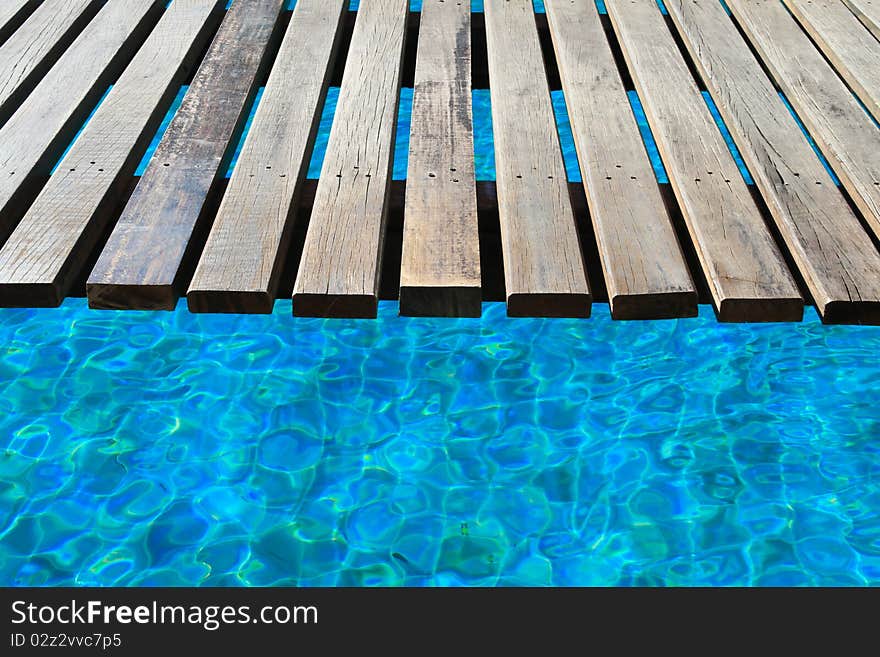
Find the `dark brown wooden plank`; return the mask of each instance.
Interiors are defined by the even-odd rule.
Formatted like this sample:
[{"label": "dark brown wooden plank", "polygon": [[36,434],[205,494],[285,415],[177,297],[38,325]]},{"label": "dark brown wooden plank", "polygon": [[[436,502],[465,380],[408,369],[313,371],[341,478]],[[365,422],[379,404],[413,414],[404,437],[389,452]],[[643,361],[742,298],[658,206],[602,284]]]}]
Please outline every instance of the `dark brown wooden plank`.
[{"label": "dark brown wooden plank", "polygon": [[459,316],[478,317],[481,313],[481,280],[474,155],[471,83],[470,3],[423,0],[413,98],[400,287],[400,314],[419,316]]},{"label": "dark brown wooden plank", "polygon": [[293,313],[300,316],[375,317],[377,312],[379,279],[387,210],[387,196],[390,179],[408,6],[408,0],[366,0],[360,4],[337,107],[294,290]]},{"label": "dark brown wooden plank", "polygon": [[6,239],[37,191],[36,187],[50,172],[55,163],[118,72],[141,44],[164,10],[163,0],[110,0],[79,36],[0,130],[0,244]]},{"label": "dark brown wooden plank", "polygon": [[212,190],[224,176],[229,149],[234,147],[233,137],[243,121],[256,86],[258,69],[265,58],[271,35],[285,0],[254,0],[250,3],[238,2],[233,4],[194,78],[184,99],[116,226],[88,280],[87,293],[90,307],[109,309],[174,309],[181,291],[181,268],[190,249],[201,246],[192,242],[197,227],[204,219],[205,203]]},{"label": "dark brown wooden plank", "polygon": [[76,36],[95,15],[103,4],[103,0],[44,0],[17,31],[0,48],[0,124],[4,123],[70,44]]},{"label": "dark brown wooden plank", "polygon": [[666,208],[594,1],[590,0],[544,0],[593,225],[601,259],[612,315],[616,319],[650,319],[693,316],[697,315],[697,294]]},{"label": "dark brown wooden plank", "polygon": [[720,321],[752,322],[771,321],[801,321],[803,312],[803,302],[797,287],[731,154],[708,109],[654,0],[607,0],[606,5],[678,201],[710,289]]},{"label": "dark brown wooden plank", "polygon": [[821,316],[827,322],[880,323],[880,256],[852,210],[813,151],[793,117],[720,4],[690,0],[665,0],[668,10],[765,200],[783,238],[809,289]]},{"label": "dark brown wooden plank", "polygon": [[116,83],[0,252],[0,304],[8,306],[55,306],[60,304],[114,213],[122,193],[182,81],[184,74],[200,54],[219,21],[225,0],[175,0]]},{"label": "dark brown wooden plank", "polygon": [[492,95],[492,112],[499,208],[508,314],[512,316],[589,316],[592,302],[567,185],[566,176],[531,0],[490,1],[485,4],[488,58]]}]

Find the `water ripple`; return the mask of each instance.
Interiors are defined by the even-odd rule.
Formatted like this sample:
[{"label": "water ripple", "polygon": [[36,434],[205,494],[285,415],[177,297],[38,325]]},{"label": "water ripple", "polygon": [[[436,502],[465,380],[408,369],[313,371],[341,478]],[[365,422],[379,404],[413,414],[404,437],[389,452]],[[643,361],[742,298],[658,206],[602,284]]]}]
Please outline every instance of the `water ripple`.
[{"label": "water ripple", "polygon": [[502,305],[486,304],[482,320],[398,319],[395,304],[382,304],[378,322],[291,319],[289,301],[269,317],[93,312],[74,299],[57,310],[0,310],[0,582],[9,585],[692,585],[696,584],[855,585],[880,583],[880,418],[878,407],[880,329],[822,326],[814,316],[800,325],[720,326],[707,308],[692,320],[633,323],[611,321],[600,305],[590,321],[507,319]]}]

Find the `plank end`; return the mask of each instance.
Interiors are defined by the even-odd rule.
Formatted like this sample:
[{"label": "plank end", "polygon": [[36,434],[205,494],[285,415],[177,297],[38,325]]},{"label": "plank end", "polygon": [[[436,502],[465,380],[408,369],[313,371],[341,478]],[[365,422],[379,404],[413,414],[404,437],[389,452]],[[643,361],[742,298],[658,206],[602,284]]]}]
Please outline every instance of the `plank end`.
[{"label": "plank end", "polygon": [[378,300],[376,296],[368,294],[327,294],[299,293],[293,295],[293,315],[299,317],[343,318],[360,319],[376,319],[378,311]]},{"label": "plank end", "polygon": [[590,318],[592,299],[591,294],[577,293],[518,293],[507,296],[507,314],[511,317],[581,318]]},{"label": "plank end", "polygon": [[846,324],[880,326],[880,301],[833,301],[818,310],[823,324]]},{"label": "plank end", "polygon": [[177,305],[178,296],[171,285],[145,285],[87,282],[86,291],[89,308],[103,310],[174,310]]},{"label": "plank end", "polygon": [[191,290],[187,293],[187,305],[190,312],[197,313],[261,314],[271,314],[274,307],[274,297],[265,291]]},{"label": "plank end", "polygon": [[722,301],[717,311],[717,317],[720,322],[731,323],[799,322],[803,319],[804,301],[799,298],[729,298]]},{"label": "plank end", "polygon": [[481,316],[482,293],[479,286],[442,287],[437,286],[401,286],[400,291],[400,315],[418,317],[460,317],[477,318]]},{"label": "plank end", "polygon": [[616,320],[656,320],[694,317],[698,315],[698,296],[694,290],[686,291],[645,294],[625,294],[613,296],[610,301],[611,313],[612,318]]},{"label": "plank end", "polygon": [[55,282],[31,282],[29,283],[0,283],[0,307],[13,308],[52,308],[60,306],[64,298],[60,286]]}]

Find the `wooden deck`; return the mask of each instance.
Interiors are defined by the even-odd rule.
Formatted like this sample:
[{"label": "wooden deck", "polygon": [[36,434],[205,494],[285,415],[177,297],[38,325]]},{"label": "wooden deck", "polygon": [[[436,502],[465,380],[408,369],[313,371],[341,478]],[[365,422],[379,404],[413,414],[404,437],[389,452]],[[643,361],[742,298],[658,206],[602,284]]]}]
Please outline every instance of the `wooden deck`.
[{"label": "wooden deck", "polygon": [[[607,14],[592,0],[545,0],[546,13],[536,13],[531,0],[484,0],[485,12],[471,12],[468,0],[424,0],[415,12],[406,0],[361,0],[355,11],[343,0],[274,0],[146,0],[7,0],[0,4],[0,307],[58,306],[67,297],[86,296],[93,309],[175,309],[183,296],[192,312],[267,313],[284,297],[298,316],[375,318],[379,300],[399,300],[403,316],[479,317],[482,301],[506,302],[509,316],[590,317],[592,303],[608,303],[615,320],[691,317],[700,303],[712,303],[721,322],[799,321],[810,304],[826,323],[880,324],[880,2],[866,0],[666,0],[664,14],[655,0],[606,0]],[[400,152],[398,121],[402,97],[412,98],[407,155]],[[315,158],[317,136],[331,87],[336,104],[326,143]],[[494,172],[478,167],[475,154],[491,122]],[[142,175],[137,169],[166,114],[171,119]],[[655,144],[670,182],[661,182],[649,153]],[[474,100],[488,89],[492,112]],[[183,86],[185,95],[173,116],[168,112]],[[635,104],[643,108],[648,127],[638,125]],[[406,165],[406,177],[395,176],[395,162]],[[563,152],[569,129],[575,153]]]}]

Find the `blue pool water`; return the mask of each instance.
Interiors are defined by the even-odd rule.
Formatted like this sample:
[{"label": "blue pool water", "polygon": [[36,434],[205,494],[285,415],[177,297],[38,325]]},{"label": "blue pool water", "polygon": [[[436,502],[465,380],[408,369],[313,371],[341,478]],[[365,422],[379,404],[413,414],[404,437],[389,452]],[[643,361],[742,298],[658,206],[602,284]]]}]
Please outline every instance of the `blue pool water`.
[{"label": "blue pool water", "polygon": [[[803,324],[721,325],[706,306],[698,318],[663,322],[611,322],[607,306],[597,305],[590,320],[508,319],[501,304],[486,304],[481,320],[399,319],[396,304],[382,303],[378,322],[292,319],[290,301],[279,302],[273,316],[205,316],[186,313],[120,313],[89,311],[83,300],[70,300],[57,310],[0,310],[0,585],[83,584],[108,585],[590,585],[594,584],[679,585],[880,585],[880,367],[880,328],[822,326],[812,309]],[[474,137],[478,180],[494,180],[490,92],[474,90]],[[580,180],[564,97],[555,91],[552,98],[569,179]],[[412,90],[403,89],[393,176],[404,180]],[[330,89],[308,175],[318,177],[340,90]],[[637,95],[629,92],[632,108],[660,183],[668,181]],[[735,157],[739,157],[709,96],[704,97]],[[183,96],[183,88],[166,116],[166,126]]]},{"label": "blue pool water", "polygon": [[697,319],[656,322],[613,322],[601,305],[589,321],[508,319],[499,304],[486,304],[482,320],[398,319],[396,304],[382,304],[377,322],[292,319],[289,302],[279,302],[275,315],[241,317],[88,311],[81,300],[70,300],[59,310],[0,310],[0,584],[398,585],[499,584],[880,584],[880,416],[878,409],[880,329],[822,326],[812,313],[802,325],[719,325],[705,307]]}]

